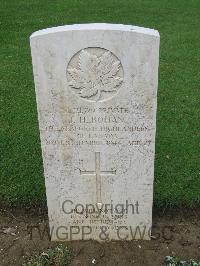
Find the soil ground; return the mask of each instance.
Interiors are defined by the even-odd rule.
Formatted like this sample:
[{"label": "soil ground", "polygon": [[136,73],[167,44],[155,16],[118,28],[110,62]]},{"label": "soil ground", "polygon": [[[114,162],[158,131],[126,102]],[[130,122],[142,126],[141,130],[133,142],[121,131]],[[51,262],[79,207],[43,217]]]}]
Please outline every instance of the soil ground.
[{"label": "soil ground", "polygon": [[[65,244],[74,251],[74,257],[72,261],[72,266],[85,265],[106,265],[110,266],[121,265],[127,266],[131,265],[142,266],[162,266],[164,258],[168,255],[175,255],[184,260],[193,259],[200,259],[200,208],[191,209],[187,210],[186,208],[181,210],[174,210],[168,211],[154,210],[153,221],[154,230],[153,231],[153,237],[151,241],[123,241],[99,243],[95,241],[72,241]],[[44,226],[48,222],[46,211],[42,209],[37,208],[26,211],[17,209],[13,210],[9,209],[1,209],[0,214],[0,266],[16,266],[20,265],[34,254],[38,254],[59,243],[51,243],[46,235],[42,240],[36,228],[33,230],[32,239],[30,233],[30,225],[37,225]]]}]

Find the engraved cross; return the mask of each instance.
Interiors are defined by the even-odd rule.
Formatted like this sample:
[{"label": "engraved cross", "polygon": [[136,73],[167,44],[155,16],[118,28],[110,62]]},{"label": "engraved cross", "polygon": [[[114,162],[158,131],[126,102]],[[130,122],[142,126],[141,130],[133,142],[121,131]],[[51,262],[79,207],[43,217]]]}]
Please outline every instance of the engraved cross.
[{"label": "engraved cross", "polygon": [[96,177],[96,192],[97,204],[102,204],[101,195],[101,177],[109,175],[116,175],[116,170],[110,171],[101,171],[100,168],[100,163],[101,165],[100,158],[100,152],[95,152],[95,171],[80,171],[81,173],[81,175],[91,175]]}]

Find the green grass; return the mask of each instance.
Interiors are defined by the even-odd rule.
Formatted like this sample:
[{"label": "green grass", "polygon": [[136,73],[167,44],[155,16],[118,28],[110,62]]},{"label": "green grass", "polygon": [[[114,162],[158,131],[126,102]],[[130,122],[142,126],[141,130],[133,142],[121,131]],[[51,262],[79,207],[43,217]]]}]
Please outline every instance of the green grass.
[{"label": "green grass", "polygon": [[181,260],[177,257],[174,257],[168,256],[166,257],[165,258],[164,265],[167,266],[200,266],[200,261],[196,261],[192,259],[188,261],[185,261]]},{"label": "green grass", "polygon": [[66,266],[71,265],[71,261],[73,256],[72,252],[66,247],[63,245],[61,244],[53,248],[49,249],[45,252],[42,252],[41,254],[33,256],[30,260],[22,264],[22,266],[53,266],[51,265],[58,266]]},{"label": "green grass", "polygon": [[199,32],[200,26],[200,0],[193,0],[89,0],[1,0],[0,4],[1,16],[1,36],[0,41],[1,49],[0,58],[1,114],[1,159],[0,200],[12,204],[29,204],[45,200],[45,193],[43,172],[34,89],[29,41],[30,34],[39,29],[60,25],[79,23],[104,22],[129,24],[158,29],[161,36],[160,66],[158,98],[157,131],[155,171],[155,194],[154,201],[157,206],[176,205],[186,204],[191,205],[200,201],[200,162],[199,158],[200,96],[200,36]]}]

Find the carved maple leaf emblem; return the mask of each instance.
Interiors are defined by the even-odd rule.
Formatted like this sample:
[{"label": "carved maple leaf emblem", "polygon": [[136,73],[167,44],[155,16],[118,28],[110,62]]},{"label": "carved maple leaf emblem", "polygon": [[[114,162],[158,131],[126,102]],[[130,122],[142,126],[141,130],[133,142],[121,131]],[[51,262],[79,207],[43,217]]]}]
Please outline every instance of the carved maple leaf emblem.
[{"label": "carved maple leaf emblem", "polygon": [[110,92],[117,91],[118,87],[121,83],[123,79],[117,76],[121,65],[120,61],[115,59],[115,57],[108,51],[105,52],[99,57],[86,51],[87,50],[82,50],[79,55],[78,68],[72,68],[67,70],[70,76],[70,80],[69,84],[72,88],[77,89],[80,96],[84,98],[95,98],[96,101],[100,100],[102,92]]}]

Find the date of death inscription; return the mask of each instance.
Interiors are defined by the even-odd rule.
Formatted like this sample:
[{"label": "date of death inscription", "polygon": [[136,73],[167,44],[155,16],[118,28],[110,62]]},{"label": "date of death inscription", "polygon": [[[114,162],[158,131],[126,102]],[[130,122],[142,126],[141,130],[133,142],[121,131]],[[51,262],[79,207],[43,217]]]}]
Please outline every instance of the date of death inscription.
[{"label": "date of death inscription", "polygon": [[151,135],[153,128],[145,123],[144,120],[135,121],[131,118],[131,114],[127,108],[117,107],[119,108],[95,109],[77,109],[69,111],[63,116],[62,123],[52,123],[45,121],[45,125],[40,130],[42,134],[42,140],[44,145],[74,146],[89,145],[95,146],[102,145],[114,146],[117,145],[131,145],[138,146],[149,145],[153,142]]}]

